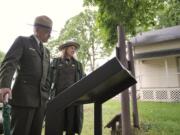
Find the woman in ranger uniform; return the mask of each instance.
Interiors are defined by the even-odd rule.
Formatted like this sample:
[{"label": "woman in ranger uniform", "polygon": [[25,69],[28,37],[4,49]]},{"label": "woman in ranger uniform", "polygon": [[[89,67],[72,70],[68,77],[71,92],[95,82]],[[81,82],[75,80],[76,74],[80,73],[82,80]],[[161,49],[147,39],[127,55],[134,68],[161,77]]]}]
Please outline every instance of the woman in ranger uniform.
[{"label": "woman in ranger uniform", "polygon": [[[74,58],[74,54],[76,53],[77,49],[79,49],[80,45],[78,43],[71,41],[66,42],[66,43],[59,46],[59,50],[61,53],[60,57],[56,58],[53,59],[51,66],[52,70],[51,75],[52,83],[54,96],[55,96],[76,82],[81,79],[84,75],[83,69],[82,68],[82,64]],[[71,135],[80,134],[82,129],[83,119],[83,106],[81,105],[72,105],[68,107],[67,107],[62,114],[62,115],[59,116],[58,121],[59,129],[58,133],[61,135],[62,135],[64,130],[66,133],[66,135]]]}]

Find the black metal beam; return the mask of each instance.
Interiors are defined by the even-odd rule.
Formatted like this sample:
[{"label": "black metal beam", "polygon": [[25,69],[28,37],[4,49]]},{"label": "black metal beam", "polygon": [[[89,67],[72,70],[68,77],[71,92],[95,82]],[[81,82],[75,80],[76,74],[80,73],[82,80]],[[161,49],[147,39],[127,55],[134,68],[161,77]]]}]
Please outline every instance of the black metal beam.
[{"label": "black metal beam", "polygon": [[100,103],[95,103],[94,106],[94,135],[102,135],[102,104]]}]

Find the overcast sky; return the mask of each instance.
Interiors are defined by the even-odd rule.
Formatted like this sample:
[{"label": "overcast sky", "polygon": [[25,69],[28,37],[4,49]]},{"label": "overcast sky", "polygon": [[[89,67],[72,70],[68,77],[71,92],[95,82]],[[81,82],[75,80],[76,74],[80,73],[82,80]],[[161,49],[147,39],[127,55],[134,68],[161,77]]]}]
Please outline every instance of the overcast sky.
[{"label": "overcast sky", "polygon": [[20,35],[24,36],[28,36],[32,34],[33,33],[33,29],[31,25],[33,24],[34,20],[35,17],[41,15],[46,15],[50,17],[53,21],[53,29],[57,31],[52,33],[52,36],[55,37],[59,34],[60,30],[64,25],[67,20],[71,17],[75,16],[83,10],[83,0],[2,0],[0,6],[0,51],[7,52],[7,51],[14,41],[16,37]]}]

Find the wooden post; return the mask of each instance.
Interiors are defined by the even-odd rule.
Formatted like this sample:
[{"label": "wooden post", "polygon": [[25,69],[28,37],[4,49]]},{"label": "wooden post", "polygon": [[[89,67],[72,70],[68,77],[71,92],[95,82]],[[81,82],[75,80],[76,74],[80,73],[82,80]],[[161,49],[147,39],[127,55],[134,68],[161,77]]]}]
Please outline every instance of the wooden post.
[{"label": "wooden post", "polygon": [[[132,105],[133,109],[132,107],[133,113],[133,121],[134,127],[139,128],[139,119],[137,106],[137,102],[136,89],[136,85],[134,85],[131,87],[132,95]],[[131,72],[134,77],[135,75],[134,60],[133,56],[132,45],[129,41],[128,43],[128,53],[130,65],[130,67],[129,67]]]},{"label": "wooden post", "polygon": [[[122,110],[121,114],[122,118],[121,121],[122,119],[122,135],[131,135],[131,131],[130,118],[130,112],[129,97],[129,93],[128,89],[123,92],[122,91],[121,98],[121,106]],[[124,30],[122,26],[118,25],[117,29],[118,33],[118,44],[117,48],[119,51],[117,54],[117,56],[123,65],[126,67],[129,65],[127,65],[126,52],[125,39],[125,35]]]}]

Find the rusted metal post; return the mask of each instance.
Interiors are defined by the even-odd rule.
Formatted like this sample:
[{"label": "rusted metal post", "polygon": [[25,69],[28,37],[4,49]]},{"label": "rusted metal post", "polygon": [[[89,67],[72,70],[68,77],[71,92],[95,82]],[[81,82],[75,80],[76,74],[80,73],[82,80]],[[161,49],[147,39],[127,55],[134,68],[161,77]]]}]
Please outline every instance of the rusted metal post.
[{"label": "rusted metal post", "polygon": [[[129,93],[128,89],[123,92],[122,91],[121,98],[121,105],[122,111],[121,113],[122,117],[121,121],[122,119],[122,135],[131,135],[131,131],[130,118],[130,112],[129,97]],[[123,65],[126,67],[128,66],[126,56],[126,52],[125,39],[125,35],[123,27],[120,25],[119,24],[117,28],[118,34],[118,41],[117,50],[119,50],[117,54],[117,56]]]},{"label": "rusted metal post", "polygon": [[94,130],[94,135],[102,135],[102,104],[100,103],[94,103],[94,127],[95,125]]},{"label": "rusted metal post", "polygon": [[[136,89],[136,85],[134,85],[131,87],[132,97],[132,103],[133,117],[133,121],[134,127],[139,128],[139,119],[137,106],[137,102]],[[129,66],[131,72],[134,77],[135,75],[134,60],[133,57],[132,45],[129,41],[128,43],[128,55],[130,64],[130,68]]]}]

